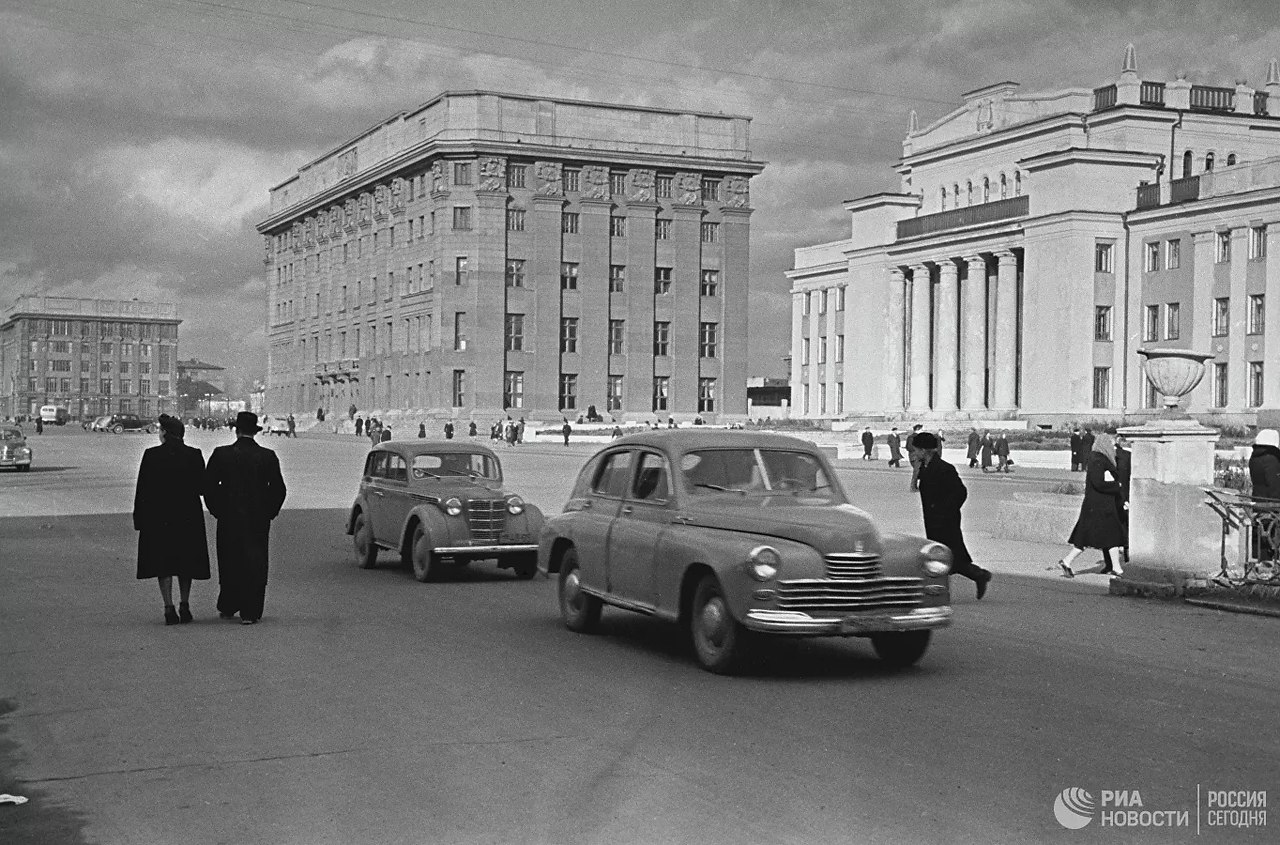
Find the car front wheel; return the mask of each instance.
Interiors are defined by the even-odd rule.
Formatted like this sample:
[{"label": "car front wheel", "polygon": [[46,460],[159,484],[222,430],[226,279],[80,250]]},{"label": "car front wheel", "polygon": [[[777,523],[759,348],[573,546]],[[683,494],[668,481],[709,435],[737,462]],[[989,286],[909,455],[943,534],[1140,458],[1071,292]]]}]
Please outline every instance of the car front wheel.
[{"label": "car front wheel", "polygon": [[363,569],[371,569],[376,565],[378,549],[373,539],[371,527],[367,516],[363,511],[355,516],[353,536],[354,556],[356,564]]},{"label": "car front wheel", "polygon": [[565,551],[561,559],[559,582],[559,601],[562,619],[565,625],[569,630],[580,633],[592,633],[598,626],[603,605],[600,599],[582,590],[581,571],[576,550],[571,548]]},{"label": "car front wheel", "polygon": [[444,564],[440,557],[434,554],[430,540],[420,522],[415,527],[411,548],[411,560],[414,576],[421,583],[440,579]]},{"label": "car front wheel", "polygon": [[122,434],[124,430],[124,425],[117,424],[110,430],[115,434]]},{"label": "car front wheel", "polygon": [[871,636],[872,644],[878,656],[884,663],[893,668],[904,668],[912,665],[920,659],[926,650],[930,640],[931,631],[926,630],[875,634]]},{"label": "car front wheel", "polygon": [[699,583],[694,594],[690,623],[691,639],[697,659],[704,668],[718,674],[733,673],[741,664],[746,650],[749,633],[732,615],[717,577],[707,573]]}]

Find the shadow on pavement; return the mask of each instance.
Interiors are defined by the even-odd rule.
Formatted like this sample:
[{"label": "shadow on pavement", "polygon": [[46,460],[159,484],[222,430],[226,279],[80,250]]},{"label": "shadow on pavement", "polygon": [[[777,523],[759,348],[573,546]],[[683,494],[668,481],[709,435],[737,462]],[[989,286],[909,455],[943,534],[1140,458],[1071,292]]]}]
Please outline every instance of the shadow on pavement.
[{"label": "shadow on pavement", "polygon": [[20,805],[0,804],[0,841],[7,845],[45,845],[52,843],[75,845],[88,842],[83,832],[87,822],[79,812],[50,803],[42,789],[25,786],[16,777],[14,772],[22,758],[15,743],[8,738],[8,720],[15,707],[9,699],[0,699],[0,792],[29,798],[28,803]]}]

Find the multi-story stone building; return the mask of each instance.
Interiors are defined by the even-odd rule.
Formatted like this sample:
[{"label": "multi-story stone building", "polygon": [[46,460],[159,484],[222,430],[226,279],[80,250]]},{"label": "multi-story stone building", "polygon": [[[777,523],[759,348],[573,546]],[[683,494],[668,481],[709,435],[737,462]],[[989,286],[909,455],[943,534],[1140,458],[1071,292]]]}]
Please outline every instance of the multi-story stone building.
[{"label": "multi-story stone building", "polygon": [[42,405],[66,406],[73,418],[112,413],[136,413],[145,417],[176,409],[176,373],[179,319],[175,305],[168,303],[44,296],[22,296],[0,321],[0,374],[4,392],[0,399],[0,417],[35,416]]},{"label": "multi-story stone building", "polygon": [[442,94],[419,108],[396,115],[305,166],[271,191],[270,216],[258,225],[266,244],[269,374],[264,405],[270,413],[356,407],[381,415],[398,410],[443,417],[508,413],[537,417],[578,416],[590,408],[619,417],[745,414],[750,177],[763,170],[748,148],[749,118],[470,91]]},{"label": "multi-story stone building", "polygon": [[1017,417],[1040,422],[1141,415],[1159,403],[1144,382],[1137,350],[1143,347],[1189,347],[1216,354],[1213,390],[1199,388],[1190,398],[1190,410],[1245,422],[1259,405],[1280,403],[1280,346],[1265,337],[1280,330],[1280,285],[1276,246],[1280,217],[1276,156],[1280,154],[1280,72],[1273,60],[1264,89],[1199,85],[1182,78],[1167,83],[1141,79],[1131,45],[1118,81],[1096,89],[1023,95],[1009,82],[966,93],[963,105],[928,127],[912,125],[903,146],[900,191],[850,200],[851,238],[797,250],[793,270],[792,413],[811,418],[856,416],[985,419]]}]

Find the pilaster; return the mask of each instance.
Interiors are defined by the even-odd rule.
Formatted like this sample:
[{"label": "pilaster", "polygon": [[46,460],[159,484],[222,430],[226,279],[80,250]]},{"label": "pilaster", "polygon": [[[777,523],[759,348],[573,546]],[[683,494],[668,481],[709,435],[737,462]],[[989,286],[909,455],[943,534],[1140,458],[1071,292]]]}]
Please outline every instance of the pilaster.
[{"label": "pilaster", "polygon": [[934,395],[934,409],[941,412],[951,412],[957,410],[958,348],[958,323],[959,291],[958,268],[954,260],[944,259],[939,264],[939,282],[937,303],[936,360]]},{"label": "pilaster", "polygon": [[1016,405],[1016,335],[1017,327],[1016,256],[1011,250],[1003,250],[997,253],[998,264],[996,297],[994,391],[993,409],[1003,411],[1013,411]]},{"label": "pilaster", "polygon": [[908,409],[913,412],[926,412],[930,406],[929,385],[930,371],[931,281],[929,267],[923,264],[912,265],[911,296],[911,316],[909,342],[910,369]]},{"label": "pilaster", "polygon": [[[887,271],[888,292],[886,297],[885,324],[886,333],[884,371],[884,401],[886,413],[899,414],[905,407],[904,387],[906,363],[905,347],[906,295],[907,281],[904,271],[898,267],[890,267]],[[853,344],[846,340],[846,354],[850,353]]]},{"label": "pilaster", "polygon": [[963,329],[960,358],[961,382],[961,409],[967,411],[978,411],[986,407],[986,300],[987,275],[985,258],[981,255],[972,254],[964,256],[967,267],[967,275],[962,286],[961,325]]}]

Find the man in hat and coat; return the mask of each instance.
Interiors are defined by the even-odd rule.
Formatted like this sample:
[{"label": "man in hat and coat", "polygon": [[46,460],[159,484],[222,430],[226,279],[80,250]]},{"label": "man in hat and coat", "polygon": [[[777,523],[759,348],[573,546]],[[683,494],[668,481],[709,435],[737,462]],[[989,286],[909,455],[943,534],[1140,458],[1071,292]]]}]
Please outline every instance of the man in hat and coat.
[{"label": "man in hat and coat", "polygon": [[866,426],[861,435],[861,442],[864,449],[863,460],[872,460],[872,455],[874,443],[874,436],[870,426]]},{"label": "man in hat and coat", "polygon": [[[179,419],[163,414],[159,417],[160,445],[145,450],[139,470],[133,513],[134,529],[139,532],[137,579],[157,578],[163,600],[165,625],[191,622],[193,618],[189,604],[192,581],[210,579],[210,566],[201,496],[203,492],[205,465],[201,450],[184,444],[184,427]],[[174,575],[179,579],[180,603],[176,610],[173,603],[172,586]]]},{"label": "man in hat and coat", "polygon": [[977,587],[977,599],[983,598],[992,577],[991,572],[975,565],[964,541],[961,523],[961,509],[967,498],[967,490],[954,466],[942,458],[940,440],[934,433],[922,431],[915,436],[914,445],[918,453],[920,465],[918,483],[927,538],[948,546],[952,553],[952,573],[972,579]]},{"label": "man in hat and coat", "polygon": [[897,428],[894,426],[886,437],[886,441],[890,454],[888,465],[891,467],[900,467],[901,455],[901,446],[900,435]]},{"label": "man in hat and coat", "polygon": [[253,435],[262,430],[255,413],[240,411],[235,420],[236,442],[218,447],[212,452],[205,472],[205,503],[217,520],[216,541],[220,589],[217,607],[222,617],[228,619],[239,613],[242,624],[254,624],[262,617],[268,573],[268,544],[271,521],[279,514],[286,496],[286,489],[276,454],[256,442]]}]

